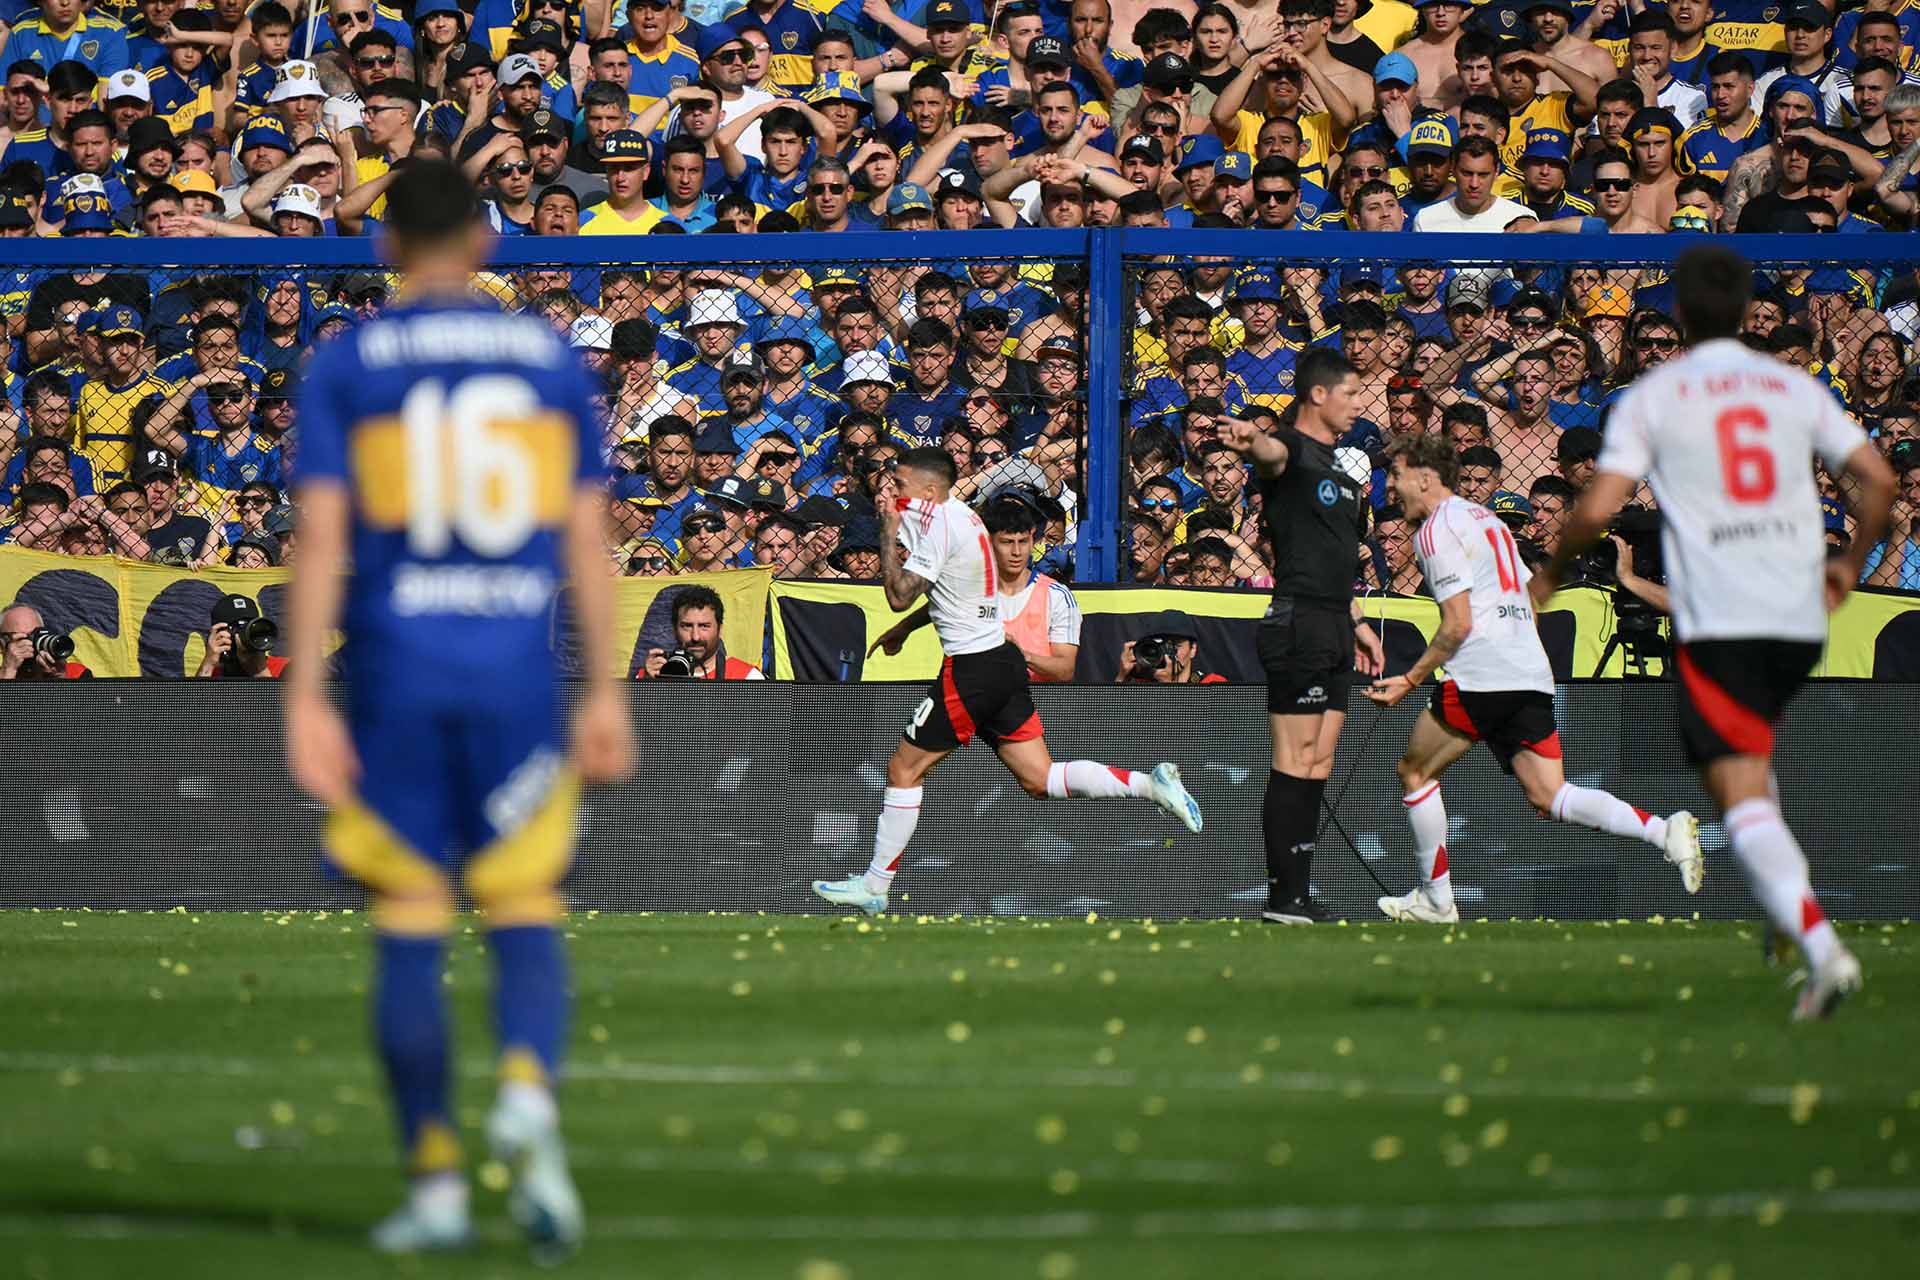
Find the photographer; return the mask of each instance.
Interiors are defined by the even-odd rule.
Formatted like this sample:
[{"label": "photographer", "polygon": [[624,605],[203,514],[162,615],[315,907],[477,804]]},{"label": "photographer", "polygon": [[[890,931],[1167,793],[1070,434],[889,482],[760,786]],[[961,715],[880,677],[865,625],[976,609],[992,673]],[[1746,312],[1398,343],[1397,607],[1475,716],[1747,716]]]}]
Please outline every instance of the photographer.
[{"label": "photographer", "polygon": [[1616,552],[1615,571],[1618,586],[1661,614],[1671,613],[1669,595],[1666,587],[1660,583],[1641,576],[1636,572],[1634,551],[1630,543],[1618,534],[1608,536]]},{"label": "photographer", "polygon": [[72,660],[74,645],[70,637],[50,630],[38,610],[26,604],[12,604],[0,613],[0,680],[67,679],[91,678],[92,674],[85,666]]},{"label": "photographer", "polygon": [[696,585],[682,588],[675,597],[672,608],[676,647],[673,651],[650,648],[643,668],[635,674],[637,679],[763,680],[763,671],[751,664],[722,654],[721,635],[725,606],[719,595],[708,587]]},{"label": "photographer", "polygon": [[1182,610],[1167,610],[1150,616],[1145,633],[1122,646],[1116,683],[1225,684],[1225,678],[1215,673],[1200,674],[1195,665],[1199,649],[1197,628],[1189,615]]},{"label": "photographer", "polygon": [[271,654],[279,632],[277,624],[263,616],[257,603],[246,595],[231,594],[221,598],[212,611],[212,625],[206,637],[206,652],[194,678],[251,678],[280,679],[290,660]]}]

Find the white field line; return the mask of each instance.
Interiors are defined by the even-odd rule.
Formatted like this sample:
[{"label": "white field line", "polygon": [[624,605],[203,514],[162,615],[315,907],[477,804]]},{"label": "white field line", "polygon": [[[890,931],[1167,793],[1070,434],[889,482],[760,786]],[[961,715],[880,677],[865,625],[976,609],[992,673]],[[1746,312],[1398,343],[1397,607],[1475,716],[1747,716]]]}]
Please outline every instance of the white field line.
[{"label": "white field line", "polygon": [[[1758,1085],[1739,1090],[1710,1089],[1676,1090],[1651,1077],[1646,1083],[1538,1082],[1486,1075],[1456,1085],[1417,1077],[1376,1078],[1359,1069],[1346,1074],[1271,1070],[1250,1084],[1232,1071],[1162,1075],[1117,1068],[1064,1069],[1030,1073],[851,1071],[821,1067],[576,1061],[565,1068],[568,1079],[694,1086],[868,1086],[886,1088],[1008,1089],[1175,1089],[1245,1095],[1263,1090],[1282,1094],[1346,1096],[1358,1084],[1362,1096],[1429,1098],[1461,1093],[1486,1097],[1564,1101],[1643,1103],[1659,1101],[1737,1102],[1768,1107],[1787,1105],[1795,1093],[1790,1085]],[[260,1058],[180,1054],[126,1056],[0,1050],[0,1074],[74,1071],[106,1075],[188,1075],[277,1078],[289,1075],[340,1077],[363,1072],[362,1061],[324,1057]],[[1876,1098],[1821,1086],[1822,1105],[1848,1103],[1905,1107],[1906,1094]],[[462,1077],[493,1078],[496,1066],[489,1060],[471,1057],[458,1065]]]},{"label": "white field line", "polygon": [[[1373,1204],[1263,1207],[1122,1214],[1087,1212],[970,1216],[599,1216],[589,1222],[589,1237],[601,1240],[718,1242],[751,1239],[802,1242],[976,1242],[1050,1240],[1250,1237],[1301,1234],[1420,1234],[1543,1229],[1673,1221],[1695,1222],[1758,1218],[1765,1209],[1791,1216],[1899,1217],[1920,1211],[1920,1188],[1860,1188],[1822,1193],[1733,1192],[1682,1201],[1670,1198],[1520,1200],[1470,1204],[1388,1206]],[[110,1240],[186,1239],[257,1233],[230,1221],[149,1215],[47,1214],[0,1214],[0,1237],[45,1237]],[[504,1224],[487,1224],[482,1233],[491,1240],[512,1238]]]}]

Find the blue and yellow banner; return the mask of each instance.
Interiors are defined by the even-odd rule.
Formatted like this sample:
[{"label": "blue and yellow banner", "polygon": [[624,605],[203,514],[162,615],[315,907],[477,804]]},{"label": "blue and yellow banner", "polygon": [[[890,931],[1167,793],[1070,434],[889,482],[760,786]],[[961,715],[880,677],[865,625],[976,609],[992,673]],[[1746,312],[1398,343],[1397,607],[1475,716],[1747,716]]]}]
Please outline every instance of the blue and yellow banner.
[{"label": "blue and yellow banner", "polygon": [[[224,594],[235,593],[255,598],[265,616],[282,624],[289,570],[187,569],[105,557],[77,557],[0,547],[0,604],[19,602],[38,608],[50,628],[73,636],[76,658],[97,677],[184,677],[195,673],[202,659],[213,606]],[[648,648],[672,648],[671,600],[676,590],[696,584],[714,588],[726,606],[722,634],[727,651],[757,662],[762,650],[771,570],[740,570],[723,573],[662,578],[619,578],[615,584],[615,655],[627,677],[643,665]],[[554,648],[563,665],[576,670],[578,647],[565,592],[554,608]]]}]

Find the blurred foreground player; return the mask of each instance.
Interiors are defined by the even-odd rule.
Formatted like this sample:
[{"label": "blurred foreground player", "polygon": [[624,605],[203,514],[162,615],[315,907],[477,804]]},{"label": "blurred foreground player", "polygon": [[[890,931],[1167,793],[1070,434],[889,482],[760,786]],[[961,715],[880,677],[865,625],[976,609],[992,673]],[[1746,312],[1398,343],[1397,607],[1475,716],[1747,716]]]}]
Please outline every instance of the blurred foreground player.
[{"label": "blurred foreground player", "polygon": [[885,911],[898,862],[919,820],[924,778],[942,759],[980,733],[1027,792],[1037,798],[1148,799],[1196,833],[1202,829],[1202,814],[1173,764],[1161,763],[1148,774],[1089,761],[1053,762],[1030,694],[1027,660],[1001,623],[994,555],[986,525],[972,509],[951,494],[957,471],[952,457],[938,448],[917,448],[900,457],[897,479],[884,478],[876,501],[881,517],[882,584],[889,604],[898,611],[927,594],[929,615],[946,655],[941,670],[918,707],[890,761],[871,863],[866,872],[835,881],[814,881],[812,890],[826,901],[877,915]]},{"label": "blurred foreground player", "polygon": [[[1748,349],[1737,340],[1751,288],[1752,265],[1730,250],[1701,246],[1680,256],[1674,271],[1676,311],[1691,351],[1638,379],[1614,408],[1595,478],[1566,525],[1553,563],[1530,584],[1536,605],[1562,580],[1572,559],[1596,539],[1644,476],[1664,513],[1663,548],[1673,609],[1682,743],[1722,814],[1732,847],[1775,928],[1798,943],[1808,966],[1794,1011],[1795,1021],[1825,1016],[1861,983],[1861,968],[1827,922],[1810,885],[1808,862],[1781,815],[1771,763],[1775,724],[1818,660],[1827,631],[1826,612],[1838,606],[1861,576],[1864,554],[1886,530],[1894,482],[1889,468],[1823,385],[1798,370]],[[1849,487],[1858,524],[1849,550],[1828,559],[1812,465],[1816,456]]]},{"label": "blurred foreground player", "polygon": [[1426,581],[1440,609],[1440,624],[1429,647],[1405,674],[1375,680],[1367,696],[1379,706],[1395,706],[1442,664],[1448,674],[1415,727],[1398,769],[1423,881],[1405,896],[1379,898],[1381,911],[1397,921],[1457,923],[1446,844],[1447,818],[1438,778],[1482,740],[1542,816],[1649,843],[1679,869],[1686,892],[1697,893],[1705,875],[1696,819],[1684,810],[1662,820],[1603,791],[1567,783],[1554,712],[1554,681],[1527,592],[1529,575],[1509,527],[1489,510],[1452,493],[1460,465],[1452,442],[1442,435],[1405,436],[1390,448],[1389,497],[1419,526],[1414,546]]},{"label": "blurred foreground player", "polygon": [[[495,960],[500,1089],[487,1128],[495,1153],[516,1170],[511,1208],[542,1255],[562,1254],[578,1242],[584,1217],[565,1162],[553,1089],[567,1030],[567,990],[555,888],[571,860],[580,783],[624,776],[634,756],[630,717],[611,680],[609,582],[601,543],[604,506],[589,376],[562,338],[537,317],[508,315],[467,288],[491,247],[475,191],[453,166],[428,160],[409,167],[387,192],[387,248],[405,280],[401,298],[378,318],[317,348],[302,385],[300,475],[302,552],[292,585],[286,723],[289,762],[296,782],[331,809],[324,838],[332,865],[367,886],[378,939],[374,1026],[413,1183],[406,1203],[372,1232],[376,1248],[397,1253],[462,1246],[469,1238],[468,1195],[450,1095],[451,1053],[442,977],[444,940],[453,923],[455,873],[484,915]],[[548,642],[548,617],[557,586],[570,576],[590,681],[567,744],[561,687]],[[346,718],[334,711],[322,686],[324,637],[338,625],[345,633]]]}]

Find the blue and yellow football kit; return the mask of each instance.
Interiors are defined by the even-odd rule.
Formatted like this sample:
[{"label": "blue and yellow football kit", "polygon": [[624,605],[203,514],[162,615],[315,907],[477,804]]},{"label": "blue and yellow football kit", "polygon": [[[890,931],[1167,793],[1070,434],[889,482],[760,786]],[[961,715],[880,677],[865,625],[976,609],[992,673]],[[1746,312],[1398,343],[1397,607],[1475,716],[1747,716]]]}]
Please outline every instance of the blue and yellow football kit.
[{"label": "blue and yellow football kit", "polygon": [[564,964],[554,925],[562,906],[556,888],[571,858],[579,788],[565,758],[562,691],[548,640],[554,596],[563,579],[566,533],[577,490],[599,475],[599,427],[584,366],[549,325],[478,302],[402,304],[318,347],[303,381],[298,483],[342,488],[350,501],[352,570],[343,617],[347,720],[361,767],[357,799],[331,814],[325,836],[331,863],[370,888],[381,953],[375,1024],[398,1109],[402,1140],[417,1174],[451,1169],[461,1159],[450,1116],[441,961],[456,872],[487,920],[499,965],[497,1013],[505,1079],[550,1079],[566,1036]]}]

